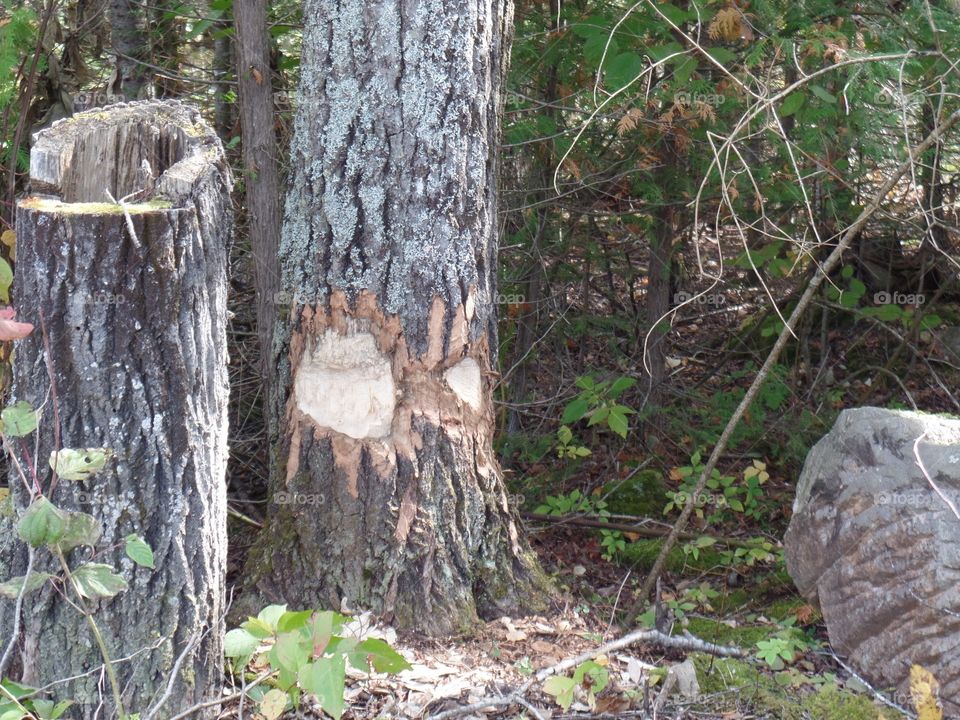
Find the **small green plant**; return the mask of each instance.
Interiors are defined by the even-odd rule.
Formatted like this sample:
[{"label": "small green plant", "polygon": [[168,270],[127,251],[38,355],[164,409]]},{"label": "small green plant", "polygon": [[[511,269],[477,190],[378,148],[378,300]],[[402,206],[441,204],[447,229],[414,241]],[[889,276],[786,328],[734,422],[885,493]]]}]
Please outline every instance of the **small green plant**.
[{"label": "small green plant", "polygon": [[543,685],[543,690],[546,694],[551,695],[564,711],[568,710],[574,699],[574,693],[579,686],[585,694],[587,702],[592,710],[596,708],[596,695],[606,688],[609,681],[609,676],[606,668],[594,661],[586,661],[578,666],[571,677],[555,676],[548,678]]},{"label": "small green plant", "polygon": [[624,535],[621,531],[611,530],[600,530],[601,538],[601,546],[604,550],[602,554],[603,559],[609,562],[619,553],[621,553],[626,547],[626,539]]},{"label": "small green plant", "polygon": [[[61,588],[64,595],[74,595],[70,602],[85,618],[103,659],[118,715],[123,720],[135,720],[136,715],[128,715],[123,708],[118,680],[106,645],[89,603],[112,597],[129,588],[126,581],[111,565],[86,560],[71,568],[66,559],[76,547],[96,548],[102,531],[93,516],[82,512],[61,510],[44,494],[34,491],[30,503],[17,522],[17,535],[35,551],[45,549],[52,554],[61,569],[60,573],[35,572],[11,578],[0,584],[0,595],[12,600],[38,590],[50,582]],[[49,467],[61,480],[69,482],[86,480],[104,468],[112,453],[106,448],[64,449],[49,453]],[[17,685],[0,686],[0,718],[30,717],[29,712],[42,719],[59,717],[69,705],[31,696],[36,690]],[[21,401],[0,411],[0,432],[5,447],[9,448],[11,438],[23,438],[37,430],[37,414],[28,403]],[[132,533],[124,539],[125,554],[138,565],[154,569],[153,549],[140,537]],[[21,476],[26,488],[36,487]],[[27,695],[17,695],[12,688],[26,691]]]},{"label": "small green plant", "polygon": [[286,605],[271,605],[226,634],[224,641],[224,653],[231,661],[231,670],[238,674],[253,660],[257,665],[267,664],[271,670],[270,689],[255,687],[248,694],[258,705],[259,712],[267,720],[275,720],[290,708],[298,709],[302,693],[306,692],[316,697],[324,712],[339,720],[344,710],[345,673],[347,663],[358,670],[367,672],[396,673],[412,666],[382,639],[356,637],[343,632],[349,618],[333,611],[288,611]]},{"label": "small green plant", "polygon": [[634,410],[617,402],[621,394],[635,385],[636,380],[625,376],[612,380],[596,381],[592,376],[587,375],[577,378],[576,385],[582,391],[566,405],[561,421],[566,426],[586,418],[588,427],[592,427],[602,423],[619,436],[625,439],[629,428],[628,415],[635,414]]},{"label": "small green plant", "polygon": [[796,622],[796,618],[790,618],[780,623],[782,628],[770,638],[756,642],[757,651],[754,655],[774,670],[783,670],[787,664],[792,664],[805,652],[813,647],[813,643],[810,637],[802,630],[792,625]]},{"label": "small green plant", "polygon": [[567,494],[553,495],[547,496],[543,503],[537,506],[534,513],[555,516],[560,516],[577,513],[590,513],[596,511],[603,512],[606,503],[602,501],[592,501],[577,488]]},{"label": "small green plant", "polygon": [[726,565],[733,566],[745,565],[751,567],[758,563],[772,563],[776,562],[783,563],[783,549],[774,545],[774,543],[763,537],[747,538],[740,546],[733,549],[720,550],[721,561]]},{"label": "small green plant", "polygon": [[725,511],[730,510],[758,520],[762,517],[761,501],[763,494],[761,487],[770,477],[763,462],[755,460],[743,471],[743,481],[738,483],[735,477],[723,474],[715,467],[705,487],[713,492],[694,495],[696,484],[704,468],[700,450],[692,454],[689,465],[671,469],[670,478],[681,483],[679,489],[666,492],[668,502],[662,511],[666,514],[674,510],[682,510],[685,505],[692,502],[695,507],[694,511],[698,518],[704,519],[707,505],[715,508],[706,519],[707,523],[712,524],[723,520]]},{"label": "small green plant", "polygon": [[591,451],[586,447],[578,444],[574,439],[573,433],[567,425],[562,425],[557,432],[557,453],[559,458],[564,459],[576,459],[585,457],[590,455]]}]

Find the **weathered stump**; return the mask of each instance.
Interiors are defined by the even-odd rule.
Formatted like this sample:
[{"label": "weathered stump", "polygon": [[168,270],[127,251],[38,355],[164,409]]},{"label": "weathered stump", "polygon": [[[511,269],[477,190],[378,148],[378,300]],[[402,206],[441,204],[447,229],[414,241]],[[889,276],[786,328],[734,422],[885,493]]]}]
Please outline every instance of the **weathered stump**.
[{"label": "weathered stump", "polygon": [[[227,250],[232,230],[231,175],[219,140],[195,110],[175,102],[139,102],[79,114],[39,134],[31,155],[31,195],[18,203],[15,296],[18,316],[39,330],[18,345],[13,382],[13,398],[43,409],[36,456],[41,490],[60,508],[91,513],[103,528],[96,561],[112,564],[129,583],[128,590],[96,606],[94,615],[116,667],[126,712],[143,712],[167,691],[177,660],[186,651],[167,701],[156,717],[169,717],[216,692],[221,670],[226,552],[227,371],[226,328]],[[109,688],[99,669],[103,661],[83,617],[50,584],[26,599],[17,651],[24,681],[35,686],[77,676],[57,691],[57,698],[72,697],[81,703],[71,716],[92,718],[103,701],[98,718],[115,716]],[[58,481],[52,488],[47,458],[55,445],[53,404],[58,407],[61,447],[108,447],[115,455],[104,471],[82,482]],[[124,537],[134,533],[146,539],[155,552],[155,569],[136,566],[124,553]],[[0,566],[2,579],[23,573],[25,548],[8,544]],[[10,482],[18,514],[29,500],[20,480]],[[71,567],[91,557],[89,547],[71,551]],[[3,601],[3,629],[9,634],[12,602]],[[45,354],[41,326],[45,324],[49,357]],[[109,200],[132,196],[122,206]],[[46,366],[52,365],[55,393]]]}]

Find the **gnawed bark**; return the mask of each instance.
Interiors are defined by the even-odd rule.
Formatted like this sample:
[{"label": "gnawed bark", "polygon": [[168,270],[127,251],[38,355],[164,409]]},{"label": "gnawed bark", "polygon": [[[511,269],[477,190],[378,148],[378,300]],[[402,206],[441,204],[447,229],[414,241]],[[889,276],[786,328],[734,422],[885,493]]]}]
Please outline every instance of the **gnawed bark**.
[{"label": "gnawed bark", "polygon": [[[176,660],[193,640],[197,646],[187,654],[160,717],[168,717],[215,693],[221,678],[226,550],[227,361],[226,340],[227,245],[231,235],[230,174],[218,139],[193,110],[174,102],[143,102],[79,114],[40,135],[31,159],[34,194],[17,205],[17,269],[14,289],[18,316],[35,324],[39,330],[18,345],[14,366],[13,399],[46,406],[40,427],[36,458],[42,490],[57,507],[93,514],[103,531],[97,561],[112,564],[129,583],[129,590],[94,604],[96,621],[116,664],[127,712],[144,712],[167,688]],[[17,661],[24,681],[37,686],[72,677],[76,679],[57,688],[57,697],[77,700],[69,716],[83,719],[115,717],[108,687],[100,687],[102,659],[83,617],[49,586],[26,597]],[[46,459],[55,446],[53,404],[57,403],[62,447],[108,447],[116,454],[105,470],[87,481],[50,483]],[[24,572],[24,544],[13,541],[9,517],[0,562],[2,579]],[[124,553],[124,537],[140,534],[154,549],[156,570],[137,566]],[[51,397],[41,328],[42,312],[57,395]],[[19,513],[29,500],[19,479],[12,478],[13,508]],[[106,189],[116,198],[141,190],[141,201],[124,209],[106,199]],[[0,626],[9,638],[12,602],[0,603]],[[38,570],[58,572],[47,552],[38,550]],[[69,558],[72,568],[90,558],[88,548],[77,548]],[[143,161],[157,174],[151,181]]]},{"label": "gnawed bark", "polygon": [[274,462],[269,522],[248,562],[249,586],[267,598],[297,604],[371,608],[403,627],[439,634],[469,629],[479,617],[544,607],[547,585],[510,509],[492,449],[493,418],[491,392],[496,341],[495,292],[496,233],[495,162],[500,91],[507,54],[511,8],[504,2],[417,3],[381,0],[370,5],[307,2],[302,75],[293,151],[293,176],[281,242],[281,280],[292,310],[278,328],[278,426],[282,431]]}]

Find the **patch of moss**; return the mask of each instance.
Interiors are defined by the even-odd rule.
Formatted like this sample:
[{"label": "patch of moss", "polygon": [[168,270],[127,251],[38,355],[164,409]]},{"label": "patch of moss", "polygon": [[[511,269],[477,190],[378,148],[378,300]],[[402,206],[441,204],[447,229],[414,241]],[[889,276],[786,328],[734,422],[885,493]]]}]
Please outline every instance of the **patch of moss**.
[{"label": "patch of moss", "polygon": [[734,691],[738,701],[748,704],[760,717],[774,717],[780,720],[895,720],[900,717],[891,710],[876,703],[870,698],[828,683],[818,687],[805,687],[781,686],[772,675],[749,661],[731,658],[718,658],[695,652],[691,657],[696,668],[701,693],[705,695]]},{"label": "patch of moss", "polygon": [[714,619],[701,617],[690,617],[687,629],[695,636],[710,642],[723,645],[734,645],[749,651],[753,649],[757,642],[768,638],[777,631],[777,628],[766,625],[742,625],[734,627]]},{"label": "patch of moss", "polygon": [[[695,573],[714,568],[721,564],[721,556],[719,550],[712,548],[702,548],[697,559],[684,553],[681,545],[676,545],[669,553],[666,564],[666,570],[677,573]],[[638,572],[651,569],[662,547],[663,540],[659,538],[641,539],[627,545],[619,555],[624,564],[635,565]]]},{"label": "patch of moss", "polygon": [[652,470],[645,470],[637,473],[634,477],[622,482],[616,481],[607,484],[604,489],[604,496],[607,503],[607,509],[614,514],[621,514],[642,517],[660,517],[667,500],[665,495],[667,488],[660,472]]}]

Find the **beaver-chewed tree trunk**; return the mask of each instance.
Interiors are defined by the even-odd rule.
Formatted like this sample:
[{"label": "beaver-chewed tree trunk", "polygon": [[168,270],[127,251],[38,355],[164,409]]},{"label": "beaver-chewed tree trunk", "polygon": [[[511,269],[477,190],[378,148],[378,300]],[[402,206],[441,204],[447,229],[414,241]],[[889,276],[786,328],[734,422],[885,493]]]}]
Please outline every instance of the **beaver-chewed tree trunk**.
[{"label": "beaver-chewed tree trunk", "polygon": [[504,1],[331,3],[307,1],[301,87],[292,153],[293,173],[281,241],[281,295],[290,298],[289,311],[278,326],[278,437],[269,520],[247,564],[249,585],[267,598],[296,604],[373,609],[399,626],[437,634],[470,628],[479,617],[544,606],[547,586],[512,513],[492,448],[493,412],[491,395],[496,336],[495,280],[496,246],[495,161],[500,93],[508,47],[510,4]]},{"label": "beaver-chewed tree trunk", "polygon": [[[37,462],[41,490],[58,508],[91,513],[103,528],[96,561],[112,564],[130,588],[110,599],[90,603],[116,669],[126,712],[143,712],[166,691],[179,656],[184,655],[167,702],[156,717],[169,717],[216,692],[221,675],[226,549],[227,362],[226,337],[227,247],[232,230],[231,177],[220,142],[193,109],[174,102],[141,102],[78,114],[40,134],[31,154],[31,195],[18,203],[15,297],[18,315],[38,328],[18,345],[14,368],[13,399],[44,407],[36,455],[32,441],[22,446]],[[73,677],[72,682],[57,686],[57,697],[77,699],[72,718],[115,717],[109,688],[100,669],[104,662],[83,617],[50,585],[25,599],[18,652],[23,681],[38,686]],[[47,459],[55,444],[53,404],[57,407],[62,448],[107,447],[115,453],[105,470],[82,482],[51,481]],[[155,552],[155,569],[135,565],[124,553],[124,538],[133,533],[146,539]],[[9,544],[0,562],[3,579],[23,573],[24,555]],[[20,513],[29,499],[22,482],[13,477],[14,508]],[[59,572],[42,549],[37,551],[37,570]],[[71,568],[91,558],[89,547],[71,551]],[[3,630],[10,630],[10,601],[4,601]],[[137,192],[124,207],[109,201],[106,192],[116,199]],[[49,355],[45,352],[41,322],[45,326]]]}]

